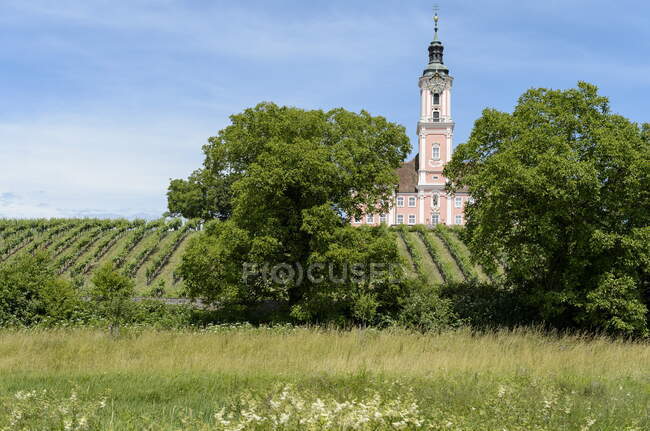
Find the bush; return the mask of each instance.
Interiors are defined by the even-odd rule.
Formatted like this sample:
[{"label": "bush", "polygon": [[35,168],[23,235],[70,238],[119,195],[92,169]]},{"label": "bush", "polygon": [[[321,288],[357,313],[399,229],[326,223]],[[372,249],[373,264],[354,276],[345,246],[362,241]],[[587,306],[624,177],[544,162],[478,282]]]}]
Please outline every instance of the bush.
[{"label": "bush", "polygon": [[527,304],[523,295],[516,290],[500,284],[470,281],[461,283],[449,283],[443,286],[441,293],[441,297],[448,300],[452,311],[459,320],[475,328],[484,329],[500,327],[512,327],[536,323],[535,313],[531,307]]},{"label": "bush", "polygon": [[40,251],[33,254],[22,254],[0,266],[0,325],[23,325],[27,326],[39,323],[52,323],[75,319],[79,307],[80,299],[73,287],[69,282],[57,276],[50,257],[47,253]]},{"label": "bush", "polygon": [[408,295],[400,300],[401,309],[396,322],[399,326],[424,332],[433,331],[438,331],[459,325],[460,321],[453,311],[451,301],[447,298],[441,298],[437,287],[433,287],[419,280],[414,280],[410,286],[410,291]]},{"label": "bush", "polygon": [[108,320],[111,333],[115,335],[119,332],[119,326],[128,316],[131,311],[132,300],[135,287],[133,280],[115,269],[112,263],[107,263],[96,272],[92,279],[92,286],[90,292],[90,297],[97,306],[97,310]]}]

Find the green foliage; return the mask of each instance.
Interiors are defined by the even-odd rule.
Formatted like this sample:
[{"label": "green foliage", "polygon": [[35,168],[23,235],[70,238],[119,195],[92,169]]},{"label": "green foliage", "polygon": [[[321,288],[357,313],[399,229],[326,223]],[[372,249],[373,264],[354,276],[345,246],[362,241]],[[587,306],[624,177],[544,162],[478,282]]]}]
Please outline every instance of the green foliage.
[{"label": "green foliage", "polygon": [[[312,252],[308,260],[311,265],[322,265],[323,282],[317,283],[304,283],[288,292],[289,298],[300,298],[290,302],[292,315],[297,320],[305,322],[325,322],[375,324],[399,311],[399,299],[408,293],[408,288],[403,271],[403,262],[399,255],[395,234],[385,227],[357,228],[350,226],[316,232],[312,241]],[[354,274],[358,270],[359,278]]]},{"label": "green foliage", "polygon": [[408,289],[408,293],[399,299],[400,303],[400,311],[395,322],[398,326],[409,329],[413,329],[424,332],[435,331],[440,331],[458,325],[459,320],[452,310],[451,301],[447,298],[440,297],[439,287],[434,287],[420,280],[415,280],[409,283]]},{"label": "green foliage", "polygon": [[564,91],[537,89],[527,91],[520,99],[512,115],[487,108],[476,123],[469,141],[459,146],[444,172],[455,188],[466,187],[475,200],[466,206],[468,246],[484,267],[503,262],[509,282],[523,293],[540,318],[555,325],[602,329],[630,334],[646,334],[648,330],[648,227],[650,223],[650,145],[647,126],[641,127],[609,111],[607,98],[598,95],[596,87],[580,82],[577,88]]},{"label": "green foliage", "polygon": [[[221,131],[204,149],[206,156],[205,166],[217,166],[216,172],[227,172],[234,180],[230,188],[232,195],[232,215],[227,222],[206,224],[206,230],[190,243],[180,269],[190,295],[221,303],[251,305],[267,300],[278,301],[290,307],[293,317],[302,321],[329,320],[335,308],[343,310],[337,318],[372,322],[385,306],[383,298],[390,289],[386,284],[352,281],[350,276],[341,283],[291,280],[285,283],[272,282],[263,274],[263,268],[281,265],[305,269],[313,263],[332,265],[339,271],[345,265],[389,264],[397,262],[398,254],[394,236],[385,229],[355,230],[345,225],[352,217],[361,215],[363,209],[382,201],[384,210],[397,182],[395,171],[410,149],[404,129],[363,111],[357,114],[340,109],[329,111],[307,111],[265,103],[231,117],[232,125]],[[243,281],[244,265],[255,265],[262,270]]]},{"label": "green foliage", "polygon": [[58,398],[52,391],[44,390],[18,391],[12,398],[7,397],[1,400],[0,406],[0,423],[2,431],[19,430],[79,431],[97,430],[101,429],[99,424],[100,420],[100,411],[106,407],[107,403],[105,398],[92,402],[80,401],[77,391],[73,391],[70,395],[64,398]]},{"label": "green foliage", "polygon": [[542,323],[537,321],[534,311],[526,302],[525,298],[520,292],[497,283],[482,283],[474,281],[457,283],[449,283],[443,286],[440,293],[441,297],[448,301],[452,312],[458,321],[473,328],[483,330],[504,327],[513,327],[528,326]]},{"label": "green foliage", "polygon": [[119,327],[127,317],[131,311],[132,299],[134,292],[134,283],[130,278],[116,270],[112,263],[107,263],[98,269],[92,278],[92,285],[89,292],[91,300],[95,303],[100,314],[104,316],[109,322],[111,333],[115,334],[119,331]]},{"label": "green foliage", "polygon": [[58,277],[48,254],[44,252],[38,252],[32,255],[24,253],[0,266],[0,325],[31,325],[39,323],[52,323],[73,319],[80,301],[70,283]]},{"label": "green foliage", "polygon": [[231,187],[238,175],[227,171],[225,166],[218,163],[210,156],[215,138],[210,138],[210,145],[203,146],[206,154],[206,160],[203,168],[193,172],[187,180],[179,179],[171,180],[167,194],[169,215],[174,216],[180,216],[190,219],[197,218],[207,220],[217,218],[223,220],[227,219],[232,214],[232,194]]}]

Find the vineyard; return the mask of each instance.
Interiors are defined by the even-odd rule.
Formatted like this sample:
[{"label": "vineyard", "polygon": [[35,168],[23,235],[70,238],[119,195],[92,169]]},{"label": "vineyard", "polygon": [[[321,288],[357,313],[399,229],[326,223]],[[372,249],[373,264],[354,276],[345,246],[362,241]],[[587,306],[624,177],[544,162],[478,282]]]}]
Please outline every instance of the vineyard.
[{"label": "vineyard", "polygon": [[431,284],[454,283],[466,281],[472,281],[489,282],[498,276],[498,272],[489,272],[480,266],[473,263],[470,251],[461,239],[462,228],[439,225],[431,230],[421,225],[408,227],[400,226],[394,229],[398,234],[398,246],[401,254],[407,262],[406,271],[409,276],[422,278]]},{"label": "vineyard", "polygon": [[[20,252],[31,252],[45,248],[51,255],[61,275],[72,280],[79,286],[87,283],[94,270],[101,265],[111,261],[136,281],[138,295],[148,296],[161,295],[176,297],[182,293],[184,283],[175,273],[189,238],[196,234],[200,226],[192,221],[183,223],[180,219],[146,221],[142,220],[62,219],[46,220],[0,220],[0,264]],[[461,230],[444,226],[428,229],[423,226],[401,226],[396,229],[399,249],[406,262],[406,273],[412,277],[420,277],[433,284],[470,280],[489,281],[497,275],[488,273],[482,268],[472,263],[470,252],[460,238]]]},{"label": "vineyard", "polygon": [[46,249],[53,258],[60,275],[70,279],[78,286],[86,284],[91,277],[94,270],[103,264],[111,261],[136,281],[138,295],[153,296],[161,295],[178,296],[183,290],[182,282],[174,271],[177,267],[189,238],[198,231],[199,225],[192,221],[183,223],[180,219],[146,221],[142,220],[61,219],[49,220],[0,220],[0,264],[21,252],[33,252],[40,249]]}]

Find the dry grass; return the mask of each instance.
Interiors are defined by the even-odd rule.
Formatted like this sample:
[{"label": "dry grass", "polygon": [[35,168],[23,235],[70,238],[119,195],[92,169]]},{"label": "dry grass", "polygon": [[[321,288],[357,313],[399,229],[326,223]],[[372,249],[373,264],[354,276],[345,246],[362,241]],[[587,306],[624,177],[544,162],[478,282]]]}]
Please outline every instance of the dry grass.
[{"label": "dry grass", "polygon": [[196,372],[254,374],[265,373],[281,376],[324,374],[345,375],[366,371],[386,376],[407,377],[432,377],[457,373],[490,373],[509,376],[523,374],[535,376],[566,375],[599,378],[614,378],[647,379],[650,366],[650,346],[646,343],[636,343],[575,336],[552,337],[528,330],[502,331],[478,336],[466,330],[426,335],[369,330],[336,331],[300,328],[296,329],[251,329],[218,329],[211,332],[158,332],[146,330],[115,340],[100,330],[80,329],[36,331],[0,331],[0,373],[29,371],[79,373],[98,372],[160,372],[179,370]]}]

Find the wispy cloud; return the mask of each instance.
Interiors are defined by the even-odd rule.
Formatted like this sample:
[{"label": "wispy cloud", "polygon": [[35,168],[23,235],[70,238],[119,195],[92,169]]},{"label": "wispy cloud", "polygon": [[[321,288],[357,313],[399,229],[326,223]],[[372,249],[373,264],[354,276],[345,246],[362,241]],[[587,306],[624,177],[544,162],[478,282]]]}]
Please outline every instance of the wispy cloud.
[{"label": "wispy cloud", "polygon": [[[310,108],[343,107],[354,110],[365,109],[407,126],[412,137],[418,110],[417,78],[426,61],[426,48],[433,34],[428,0],[405,2],[400,0],[307,2],[297,0],[232,2],[228,1],[132,0],[124,3],[107,0],[5,0],[0,3],[0,145],[0,194],[0,215],[23,216],[106,214],[158,214],[165,210],[165,192],[169,178],[184,177],[200,166],[204,141],[228,123],[228,116],[264,100]],[[650,34],[645,21],[650,7],[627,0],[617,3],[616,15],[604,0],[585,0],[537,2],[460,0],[444,4],[441,34],[446,47],[445,58],[455,77],[453,106],[456,123],[456,142],[464,141],[483,106],[511,109],[518,95],[531,86],[568,87],[580,79],[600,84],[615,110],[638,121],[645,118],[650,81],[650,60],[642,54]]]},{"label": "wispy cloud", "polygon": [[91,208],[93,213],[118,213],[128,210],[128,215],[144,213],[161,215],[165,208],[165,193],[169,178],[186,176],[190,168],[199,166],[201,162],[200,148],[211,131],[192,124],[139,123],[134,125],[123,121],[119,125],[99,121],[89,122],[88,118],[60,118],[12,124],[0,123],[0,158],[2,165],[0,180],[0,190],[9,190],[0,195],[0,215],[16,216],[22,213],[32,216],[63,216],[67,214],[81,214],[83,208]]}]

